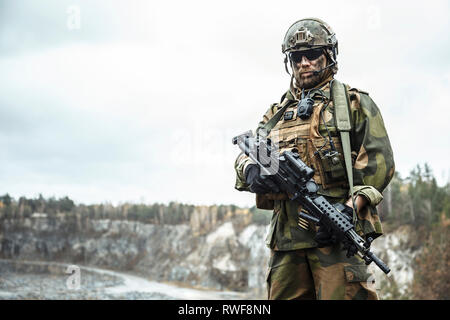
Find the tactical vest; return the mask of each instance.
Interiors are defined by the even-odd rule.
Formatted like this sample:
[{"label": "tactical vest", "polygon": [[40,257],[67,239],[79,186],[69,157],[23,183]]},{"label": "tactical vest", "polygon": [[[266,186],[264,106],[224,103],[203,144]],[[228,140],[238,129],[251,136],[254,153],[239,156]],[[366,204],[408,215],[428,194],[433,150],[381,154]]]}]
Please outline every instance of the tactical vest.
[{"label": "tactical vest", "polygon": [[[314,179],[324,191],[333,187],[349,188],[349,179],[347,175],[346,165],[340,132],[343,126],[338,130],[340,118],[342,118],[342,112],[336,115],[334,102],[327,91],[327,97],[316,91],[311,95],[314,100],[313,112],[310,118],[304,120],[297,116],[297,100],[285,98],[281,103],[273,106],[275,114],[268,125],[270,132],[268,137],[279,142],[280,153],[287,150],[296,149],[303,161],[315,170]],[[261,209],[273,210],[273,200],[288,200],[287,196],[270,194],[256,196],[256,206]],[[344,107],[348,109],[348,99],[340,101],[341,106],[345,103]],[[334,148],[332,148],[329,135],[330,135]],[[349,119],[347,119],[345,125],[349,125]],[[333,94],[335,100],[340,100]],[[347,95],[344,89],[343,94]]]}]

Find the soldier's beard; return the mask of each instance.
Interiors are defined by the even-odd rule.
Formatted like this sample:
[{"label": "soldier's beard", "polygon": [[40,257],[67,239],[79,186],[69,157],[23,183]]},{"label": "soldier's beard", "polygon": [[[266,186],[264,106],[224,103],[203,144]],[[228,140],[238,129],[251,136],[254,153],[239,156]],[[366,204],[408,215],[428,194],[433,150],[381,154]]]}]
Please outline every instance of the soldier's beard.
[{"label": "soldier's beard", "polygon": [[[316,67],[309,70],[303,70],[299,69],[294,71],[295,85],[297,88],[304,89],[310,89],[315,87],[326,79],[330,76],[332,72],[330,68],[326,69],[322,71],[317,74],[312,73],[314,71],[318,71],[325,67],[327,63],[327,60],[323,55],[318,62]],[[305,73],[310,71],[311,73]]]},{"label": "soldier's beard", "polygon": [[297,88],[303,89],[308,89],[313,88],[322,82],[323,75],[324,71],[323,71],[316,75],[312,74],[308,74],[305,76],[300,75],[295,77],[295,84]]}]

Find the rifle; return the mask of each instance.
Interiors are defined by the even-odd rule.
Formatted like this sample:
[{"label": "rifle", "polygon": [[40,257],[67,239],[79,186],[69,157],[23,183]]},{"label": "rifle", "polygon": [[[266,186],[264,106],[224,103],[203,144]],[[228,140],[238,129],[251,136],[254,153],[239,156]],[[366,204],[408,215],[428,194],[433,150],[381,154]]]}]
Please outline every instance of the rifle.
[{"label": "rifle", "polygon": [[368,265],[373,262],[387,275],[390,271],[389,267],[370,250],[370,245],[373,239],[369,237],[365,240],[360,236],[356,232],[351,218],[341,212],[346,207],[342,204],[338,203],[333,205],[323,196],[317,194],[319,188],[316,182],[312,179],[314,175],[314,170],[306,165],[300,158],[297,152],[293,150],[287,150],[279,154],[277,146],[268,139],[261,139],[262,136],[254,137],[252,131],[248,131],[233,138],[232,142],[240,148],[253,162],[259,166],[262,177],[269,175],[273,176],[273,179],[279,188],[288,195],[289,199],[296,202],[302,206],[307,212],[300,211],[299,216],[304,219],[313,223],[324,226],[338,236],[338,239],[346,239],[356,246],[358,255],[364,260],[366,265]]}]

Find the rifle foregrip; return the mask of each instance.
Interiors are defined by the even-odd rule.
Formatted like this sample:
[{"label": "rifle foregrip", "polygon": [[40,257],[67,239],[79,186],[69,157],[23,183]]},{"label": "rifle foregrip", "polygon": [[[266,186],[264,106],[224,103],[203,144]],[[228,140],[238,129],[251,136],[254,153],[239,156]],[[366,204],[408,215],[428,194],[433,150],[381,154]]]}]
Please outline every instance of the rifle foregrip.
[{"label": "rifle foregrip", "polygon": [[367,255],[384,273],[387,274],[390,272],[390,268],[380,259],[374,254],[375,253],[370,252]]}]

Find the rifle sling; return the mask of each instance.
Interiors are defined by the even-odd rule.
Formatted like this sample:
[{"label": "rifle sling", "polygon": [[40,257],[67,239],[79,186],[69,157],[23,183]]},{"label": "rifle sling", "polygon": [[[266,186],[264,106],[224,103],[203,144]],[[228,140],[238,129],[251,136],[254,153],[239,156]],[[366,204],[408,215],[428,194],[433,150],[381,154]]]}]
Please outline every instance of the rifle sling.
[{"label": "rifle sling", "polygon": [[272,118],[262,127],[268,135],[270,132],[275,126],[281,118],[288,106],[290,101],[292,101],[286,98],[285,98],[279,106],[278,108],[280,108],[278,110]]},{"label": "rifle sling", "polygon": [[351,127],[350,114],[348,101],[345,87],[342,83],[335,79],[331,83],[331,95],[333,100],[335,112],[335,116],[337,129],[340,133],[341,141],[343,149],[344,158],[348,180],[350,190],[350,194],[352,198],[353,208],[353,223],[357,222],[356,221],[356,209],[355,200],[353,192],[353,175],[351,155],[350,133]]}]

